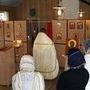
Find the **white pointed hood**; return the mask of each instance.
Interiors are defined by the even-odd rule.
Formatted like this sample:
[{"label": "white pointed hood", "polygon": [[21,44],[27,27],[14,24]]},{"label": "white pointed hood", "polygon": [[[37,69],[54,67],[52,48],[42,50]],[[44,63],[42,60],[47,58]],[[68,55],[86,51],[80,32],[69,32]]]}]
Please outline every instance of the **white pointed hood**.
[{"label": "white pointed hood", "polygon": [[44,33],[42,32],[40,32],[37,36],[34,42],[33,49],[33,56],[35,60],[36,71],[38,71],[42,73],[43,74],[45,79],[53,79],[57,76],[59,69],[57,57],[56,52],[53,41]]},{"label": "white pointed hood", "polygon": [[45,44],[50,45],[48,44],[53,44],[52,40],[45,34],[45,33],[42,32],[38,33],[38,34],[34,42],[34,44]]},{"label": "white pointed hood", "polygon": [[35,70],[34,60],[32,56],[28,55],[25,55],[21,57],[20,66],[20,71],[27,71],[31,72]]}]

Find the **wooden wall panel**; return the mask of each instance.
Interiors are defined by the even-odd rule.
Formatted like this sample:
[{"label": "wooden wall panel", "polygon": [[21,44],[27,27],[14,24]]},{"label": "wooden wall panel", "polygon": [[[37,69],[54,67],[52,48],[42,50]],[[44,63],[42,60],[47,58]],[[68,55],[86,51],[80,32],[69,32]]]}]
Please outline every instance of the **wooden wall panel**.
[{"label": "wooden wall panel", "polygon": [[27,39],[27,34],[26,21],[14,21],[14,25],[15,35],[15,40],[19,40],[26,41]]},{"label": "wooden wall panel", "polygon": [[58,21],[59,20],[54,20],[52,21],[53,35],[53,41],[56,43],[65,43],[66,42],[67,32],[67,26],[66,28],[67,24],[67,21],[66,20],[62,20]]},{"label": "wooden wall panel", "polygon": [[60,67],[64,68],[66,64],[66,60],[61,56],[64,55],[65,55],[65,45],[55,44],[57,55],[57,56],[59,63],[59,67]]},{"label": "wooden wall panel", "polygon": [[17,48],[15,48],[15,59],[16,63],[19,63],[21,59],[22,56],[26,54],[27,54],[27,43],[23,43],[21,47]]},{"label": "wooden wall panel", "polygon": [[15,66],[14,53],[14,49],[13,48],[9,48],[7,49],[6,47],[6,51],[4,48],[4,51],[0,51],[0,85],[10,85],[12,81],[12,77],[15,73]]},{"label": "wooden wall panel", "polygon": [[0,22],[0,48],[3,48],[5,44],[4,41],[5,43],[4,38],[4,31],[3,22]]},{"label": "wooden wall panel", "polygon": [[83,13],[84,12],[86,13],[83,15],[83,19],[90,19],[90,12],[89,14],[90,10],[90,5],[89,5],[85,3],[80,1],[80,6],[79,6],[81,10],[82,8]]},{"label": "wooden wall panel", "polygon": [[[15,16],[14,20],[26,20],[29,16],[30,3],[30,0],[22,0],[22,3],[18,6],[14,8],[14,12]],[[32,2],[32,4],[33,4],[33,3]]]},{"label": "wooden wall panel", "polygon": [[5,41],[5,47],[15,46],[14,45],[12,41]]},{"label": "wooden wall panel", "polygon": [[14,32],[13,21],[7,21],[5,22],[4,23],[4,27],[5,39],[7,41],[13,41],[14,39]]},{"label": "wooden wall panel", "polygon": [[[22,2],[19,6],[15,7],[11,7],[3,6],[0,5],[0,11],[8,11],[10,16],[10,20],[26,20],[29,16],[30,18],[30,9],[35,8],[37,12],[37,18],[41,20],[50,20],[55,19],[58,17],[56,16],[55,15],[53,8],[55,6],[57,6],[58,2],[58,0],[44,0],[46,1],[42,0],[22,0]],[[83,18],[84,19],[90,19],[90,12],[89,14],[90,9],[90,5],[88,5],[82,2],[80,2],[79,6],[85,13],[86,11],[86,13]]]},{"label": "wooden wall panel", "polygon": [[68,39],[72,39],[76,38],[76,35],[79,42],[79,46],[81,42],[82,43],[85,39],[85,20],[68,20]]},{"label": "wooden wall panel", "polygon": [[86,20],[86,39],[90,39],[90,20]]}]

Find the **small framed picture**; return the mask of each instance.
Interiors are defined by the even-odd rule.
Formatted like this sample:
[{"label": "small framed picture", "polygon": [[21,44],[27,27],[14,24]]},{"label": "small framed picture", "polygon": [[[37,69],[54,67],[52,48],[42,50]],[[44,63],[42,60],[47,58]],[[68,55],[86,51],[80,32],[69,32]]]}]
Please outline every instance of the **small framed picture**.
[{"label": "small framed picture", "polygon": [[77,29],[83,29],[83,22],[77,22]]},{"label": "small framed picture", "polygon": [[34,8],[30,9],[30,15],[31,17],[35,17],[36,15],[36,10],[37,9]]},{"label": "small framed picture", "polygon": [[69,22],[69,29],[75,29],[75,22]]},{"label": "small framed picture", "polygon": [[56,35],[56,39],[59,40],[63,39],[62,38],[62,33],[57,33]]}]

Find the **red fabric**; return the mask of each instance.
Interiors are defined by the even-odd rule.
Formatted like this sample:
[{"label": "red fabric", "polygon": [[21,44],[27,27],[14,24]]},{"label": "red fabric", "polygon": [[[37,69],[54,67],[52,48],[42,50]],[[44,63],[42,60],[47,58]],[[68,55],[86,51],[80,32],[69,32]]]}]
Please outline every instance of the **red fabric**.
[{"label": "red fabric", "polygon": [[47,25],[47,34],[52,40],[52,22],[48,22]]}]

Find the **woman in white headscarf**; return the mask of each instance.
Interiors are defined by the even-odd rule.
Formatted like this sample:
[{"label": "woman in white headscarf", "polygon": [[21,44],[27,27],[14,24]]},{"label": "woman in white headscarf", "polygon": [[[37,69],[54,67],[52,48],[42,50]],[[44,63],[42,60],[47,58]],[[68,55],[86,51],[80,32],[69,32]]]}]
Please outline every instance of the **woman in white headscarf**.
[{"label": "woman in white headscarf", "polygon": [[56,50],[55,49],[54,44],[50,38],[43,32],[42,32],[38,33],[38,34],[34,42],[33,51],[33,57],[35,58],[35,62],[36,66],[35,64],[36,68],[36,71],[38,71],[42,73],[45,79],[53,79],[57,77],[59,70],[59,66],[56,54]]},{"label": "woman in white headscarf", "polygon": [[90,40],[87,40],[83,43],[82,48],[82,49],[85,54],[85,62],[86,60],[85,68],[88,70],[89,74],[89,80],[85,90],[90,90]]},{"label": "woman in white headscarf", "polygon": [[44,78],[43,77],[39,72],[35,72],[34,60],[32,56],[28,55],[23,55],[25,56],[22,56],[20,63],[20,71],[15,74],[12,78],[12,89],[15,90],[45,90],[44,82]]}]

